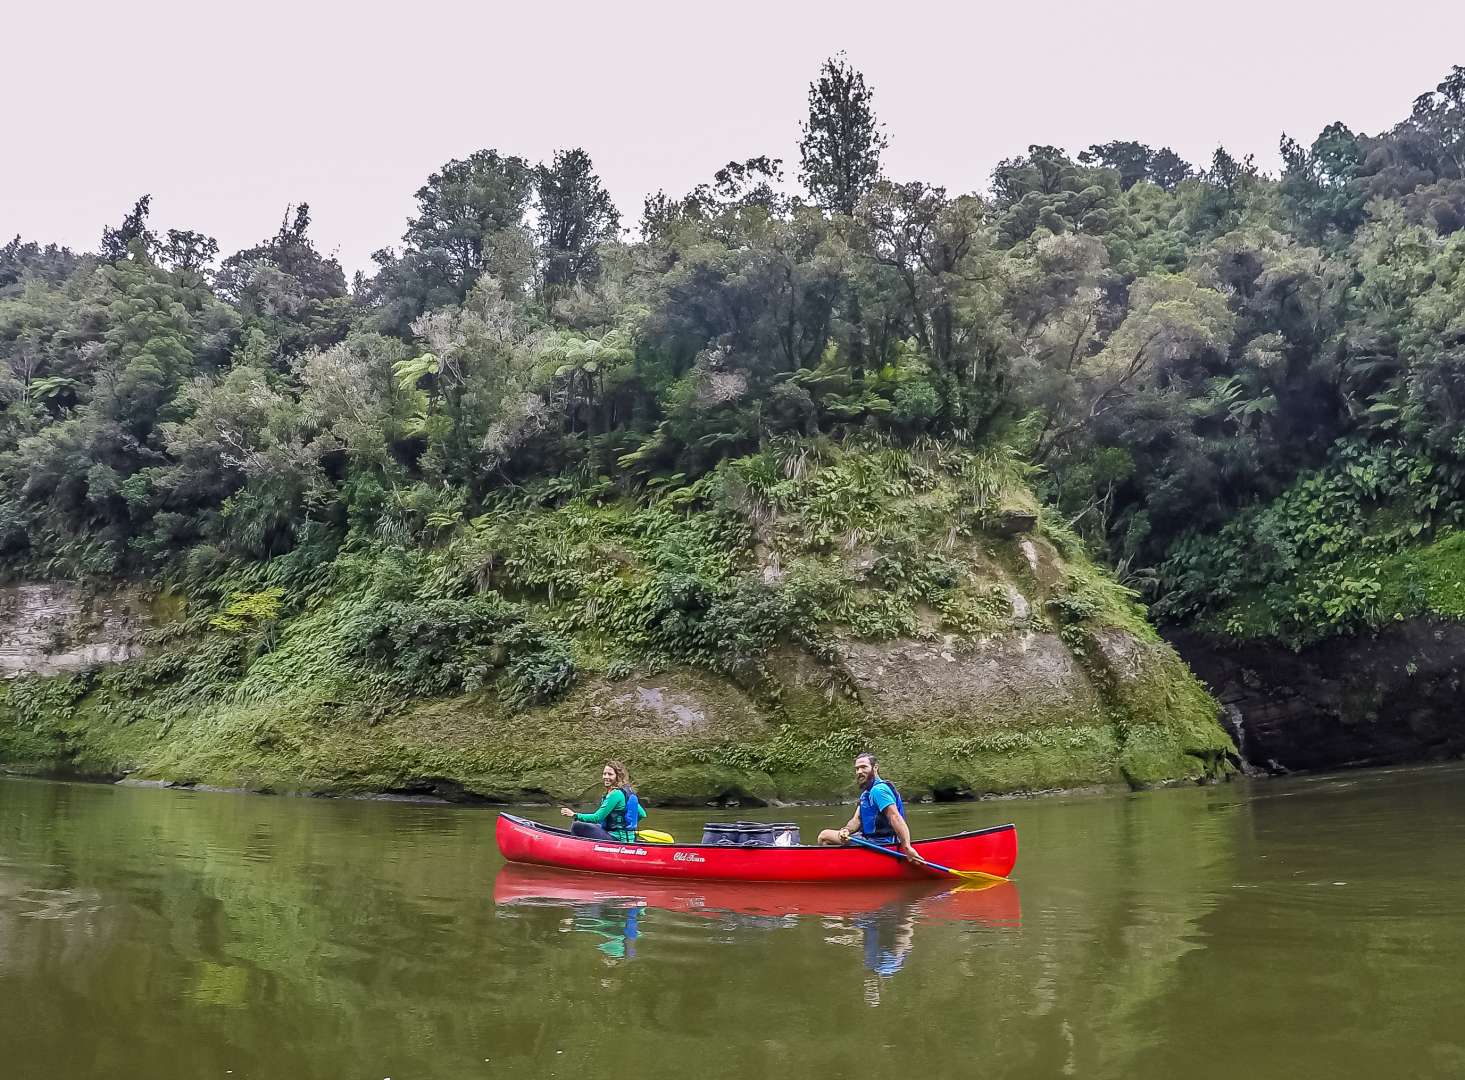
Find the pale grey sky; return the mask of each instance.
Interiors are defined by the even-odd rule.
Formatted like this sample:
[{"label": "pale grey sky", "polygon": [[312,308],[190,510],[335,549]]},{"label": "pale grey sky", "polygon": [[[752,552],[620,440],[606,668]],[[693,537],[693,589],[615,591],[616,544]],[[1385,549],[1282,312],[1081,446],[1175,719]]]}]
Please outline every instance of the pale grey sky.
[{"label": "pale grey sky", "polygon": [[440,163],[488,146],[536,160],[575,144],[587,148],[629,226],[650,190],[682,194],[727,161],[763,153],[784,158],[793,179],[806,89],[823,58],[843,48],[875,88],[877,109],[891,139],[886,172],[962,190],[981,190],[994,163],[1039,142],[1078,150],[1093,142],[1134,137],[1204,163],[1218,141],[1273,168],[1281,131],[1307,141],[1334,118],[1371,133],[1405,116],[1412,99],[1465,60],[1465,4],[1450,0],[1395,5],[1279,0],[992,4],[924,2],[625,2],[529,4],[294,0],[220,4],[202,0],[0,0],[0,66],[8,92],[0,132],[0,234],[91,248],[138,194],[152,192],[154,228],[194,228],[216,236],[225,254],[273,233],[290,201],[311,203],[316,242],[350,269],[370,269],[370,251],[398,241],[416,189]]}]

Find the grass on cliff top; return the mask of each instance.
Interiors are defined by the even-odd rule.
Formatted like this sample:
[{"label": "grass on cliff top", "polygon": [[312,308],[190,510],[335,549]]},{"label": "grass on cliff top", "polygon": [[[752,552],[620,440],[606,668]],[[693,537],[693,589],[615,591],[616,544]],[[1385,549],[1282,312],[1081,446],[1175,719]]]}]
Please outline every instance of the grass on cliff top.
[{"label": "grass on cliff top", "polygon": [[1450,532],[1426,546],[1400,552],[1386,561],[1380,571],[1381,588],[1379,607],[1384,619],[1431,614],[1456,619],[1465,619],[1465,532]]},{"label": "grass on cliff top", "polygon": [[1014,538],[1003,525],[1036,516],[1022,463],[1004,448],[979,451],[928,440],[912,448],[780,440],[691,484],[645,499],[604,501],[602,489],[547,506],[529,498],[501,505],[428,544],[405,547],[361,539],[336,556],[322,582],[296,588],[290,577],[251,575],[240,589],[219,588],[218,610],[195,613],[178,638],[205,628],[206,654],[148,664],[179,700],[222,684],[239,702],[258,701],[318,684],[325,695],[365,686],[382,699],[493,691],[518,707],[559,699],[582,679],[688,666],[746,681],[760,678],[763,656],[779,642],[793,642],[820,654],[838,639],[885,640],[946,635],[967,640],[1015,632],[1116,625],[1147,641],[1154,638],[1131,594],[1089,563],[1075,537],[1058,523],[1043,520],[1036,533]]}]

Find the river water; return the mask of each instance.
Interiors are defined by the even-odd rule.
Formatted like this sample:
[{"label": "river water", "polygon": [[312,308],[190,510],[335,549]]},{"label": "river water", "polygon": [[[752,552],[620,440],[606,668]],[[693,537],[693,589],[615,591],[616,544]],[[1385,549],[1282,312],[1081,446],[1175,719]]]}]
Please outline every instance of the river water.
[{"label": "river water", "polygon": [[[1022,846],[1013,884],[973,891],[927,887],[679,887],[506,868],[493,844],[493,813],[482,809],[361,801],[325,801],[0,779],[0,1075],[14,1080],[555,1077],[1159,1077],[1465,1077],[1465,768],[1450,765],[1103,796],[912,807],[912,824],[921,836],[1015,820]],[[808,834],[845,816],[837,807],[740,814],[799,822]],[[713,812],[656,812],[650,824],[689,838]]]}]

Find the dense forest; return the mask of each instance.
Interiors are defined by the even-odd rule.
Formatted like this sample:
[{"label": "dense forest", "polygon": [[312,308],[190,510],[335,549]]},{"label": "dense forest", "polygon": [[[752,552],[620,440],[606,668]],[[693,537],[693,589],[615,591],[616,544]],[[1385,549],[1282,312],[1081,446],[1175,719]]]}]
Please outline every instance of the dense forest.
[{"label": "dense forest", "polygon": [[[995,166],[987,192],[957,193],[881,170],[888,137],[864,77],[838,56],[811,83],[797,164],[765,156],[731,162],[689,193],[649,195],[635,222],[623,218],[580,148],[539,164],[494,148],[447,162],[425,179],[400,241],[352,280],[315,245],[305,201],[255,246],[224,256],[204,231],[152,231],[146,194],[86,253],[17,238],[0,248],[0,561],[13,580],[145,580],[187,596],[194,630],[231,643],[216,662],[236,666],[270,649],[275,629],[328,593],[354,597],[324,637],[336,658],[360,657],[393,692],[443,693],[496,683],[520,701],[553,700],[584,670],[615,671],[668,659],[734,669],[793,627],[835,623],[865,635],[909,632],[909,617],[819,574],[746,574],[731,555],[796,511],[810,548],[854,547],[949,475],[978,513],[1006,486],[1037,491],[1049,528],[1112,569],[1158,618],[1296,645],[1424,609],[1465,615],[1464,547],[1453,530],[1465,515],[1465,68],[1456,67],[1386,132],[1358,134],[1343,123],[1282,137],[1279,177],[1221,147],[1204,163],[1122,138],[1071,152],[1037,144]],[[916,599],[949,596],[940,555],[892,532],[875,573]],[[629,550],[655,573],[616,573]],[[604,630],[596,649],[578,629]]]}]

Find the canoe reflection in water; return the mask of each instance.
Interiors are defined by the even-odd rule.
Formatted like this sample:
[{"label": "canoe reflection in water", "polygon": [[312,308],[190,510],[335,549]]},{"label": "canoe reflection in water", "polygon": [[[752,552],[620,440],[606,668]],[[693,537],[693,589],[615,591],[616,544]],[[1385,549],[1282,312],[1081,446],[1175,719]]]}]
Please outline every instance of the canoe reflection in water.
[{"label": "canoe reflection in water", "polygon": [[823,919],[831,932],[826,941],[860,947],[868,974],[865,1000],[878,1005],[878,980],[898,973],[912,950],[918,925],[924,921],[968,922],[996,927],[1019,927],[1022,920],[1018,887],[1008,880],[985,886],[971,883],[875,881],[821,884],[761,882],[678,881],[598,875],[509,863],[500,868],[494,887],[494,903],[502,908],[539,907],[571,909],[559,928],[565,932],[586,932],[602,937],[597,949],[614,960],[635,958],[636,946],[654,909],[715,919],[727,930],[771,930],[796,925],[802,919]]}]

